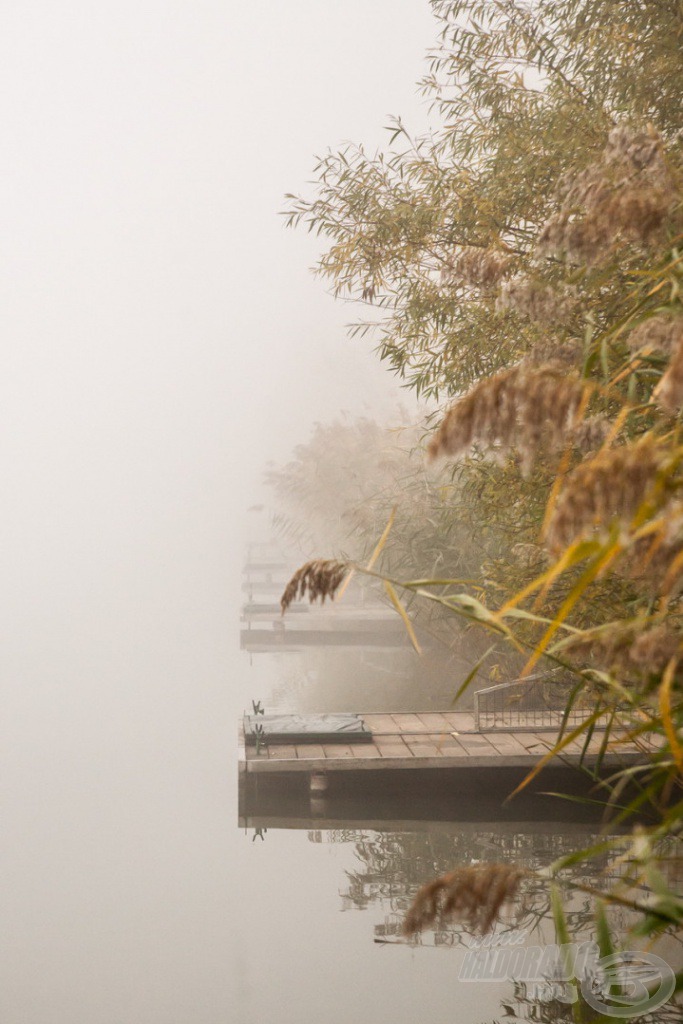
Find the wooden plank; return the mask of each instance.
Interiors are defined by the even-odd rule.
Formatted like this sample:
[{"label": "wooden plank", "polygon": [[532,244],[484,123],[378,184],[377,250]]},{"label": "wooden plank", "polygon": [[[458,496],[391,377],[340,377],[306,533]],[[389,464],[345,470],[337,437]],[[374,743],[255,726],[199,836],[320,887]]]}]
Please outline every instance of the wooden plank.
[{"label": "wooden plank", "polygon": [[398,733],[399,730],[391,715],[387,714],[363,714],[361,716],[366,726],[371,732],[388,733]]},{"label": "wooden plank", "polygon": [[[382,756],[378,758],[368,757],[338,756],[338,748],[335,744],[337,756],[320,759],[270,759],[247,761],[247,771],[251,773],[272,772],[300,772],[357,771],[372,770],[391,771],[395,769],[452,769],[475,770],[483,768],[498,768],[503,771],[513,767],[533,767],[538,761],[538,754],[529,754],[504,758],[497,754],[484,755],[480,754],[424,756]],[[609,755],[603,763],[606,768],[619,767],[643,763],[643,755],[636,751],[617,756]],[[578,764],[578,755],[571,754],[564,760],[564,764]]]},{"label": "wooden plank", "polygon": [[302,759],[319,758],[325,758],[324,747],[319,744],[296,744],[296,753],[298,758]]},{"label": "wooden plank", "polygon": [[538,735],[528,732],[522,733],[514,733],[515,737],[527,751],[542,755],[548,748],[547,743],[541,739]]},{"label": "wooden plank", "polygon": [[449,733],[445,736],[439,735],[438,740],[435,741],[443,754],[447,753],[451,756],[467,757],[468,753],[464,746],[460,742],[458,738],[454,737],[452,733]]},{"label": "wooden plank", "polygon": [[450,737],[444,741],[437,742],[436,746],[443,758],[447,759],[455,757],[460,758],[466,758],[469,756],[463,747]]},{"label": "wooden plank", "polygon": [[525,755],[527,751],[520,741],[513,734],[505,733],[490,733],[486,733],[486,738],[503,757]]},{"label": "wooden plank", "polygon": [[381,752],[374,744],[366,743],[364,744],[351,744],[351,749],[354,756],[362,760],[368,758],[381,758]]},{"label": "wooden plank", "polygon": [[454,737],[460,745],[464,748],[468,755],[487,755],[497,760],[499,756],[497,751],[484,735],[458,733],[457,737]]},{"label": "wooden plank", "polygon": [[267,750],[267,756],[272,759],[291,759],[293,760],[297,758],[297,750],[295,746],[287,744],[288,745],[268,745]]},{"label": "wooden plank", "polygon": [[[418,757],[412,756],[383,756],[379,758],[329,757],[322,759],[269,760],[249,762],[248,770],[252,773],[271,772],[280,772],[286,774],[290,772],[307,772],[358,771],[371,770],[392,771],[398,769],[460,768],[465,769],[474,769],[491,766],[492,758],[471,755],[446,757],[442,755],[429,757]],[[536,762],[530,757],[527,762],[531,766]]]},{"label": "wooden plank", "polygon": [[373,740],[374,745],[380,748],[387,745],[400,746],[405,747],[405,741],[403,737],[400,733],[393,733],[395,734],[379,735],[375,736]]},{"label": "wooden plank", "polygon": [[450,734],[453,729],[453,727],[446,717],[440,713],[419,713],[418,716],[423,723],[429,728],[430,732],[439,733]]},{"label": "wooden plank", "polygon": [[428,739],[406,737],[406,743],[414,757],[443,757],[442,750],[433,742],[431,742],[431,737]]},{"label": "wooden plank", "polygon": [[452,730],[459,730],[467,731],[474,730],[474,717],[472,713],[456,712],[442,712],[443,715],[450,724]]},{"label": "wooden plank", "polygon": [[407,713],[393,714],[391,716],[397,727],[397,731],[404,733],[424,733],[430,731],[428,727],[421,721],[417,714]]},{"label": "wooden plank", "polygon": [[352,758],[354,755],[350,746],[341,744],[330,744],[326,745],[323,745],[323,748],[325,759],[336,760],[347,758]]},{"label": "wooden plank", "polygon": [[382,757],[401,757],[412,757],[411,751],[401,737],[377,737],[374,745]]},{"label": "wooden plank", "polygon": [[412,753],[405,743],[399,744],[387,744],[377,747],[382,758],[398,758],[402,757],[408,759],[412,758]]}]

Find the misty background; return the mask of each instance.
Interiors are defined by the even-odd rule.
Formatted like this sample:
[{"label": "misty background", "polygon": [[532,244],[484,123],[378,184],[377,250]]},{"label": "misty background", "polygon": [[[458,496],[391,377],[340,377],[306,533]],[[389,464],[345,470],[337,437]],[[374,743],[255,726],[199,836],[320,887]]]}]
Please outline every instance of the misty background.
[{"label": "misty background", "polygon": [[238,997],[242,1020],[252,1020],[249,968],[239,930],[249,908],[240,887],[241,852],[235,844],[235,727],[245,703],[237,636],[240,576],[249,503],[258,499],[264,464],[287,456],[316,420],[396,406],[398,390],[364,343],[347,341],[343,327],[353,311],[333,301],[308,271],[319,248],[316,239],[282,227],[283,193],[304,190],[317,154],[348,139],[379,146],[390,112],[421,128],[427,116],[414,87],[435,27],[424,2],[264,3],[193,2],[5,4],[0,16],[0,208],[3,371],[0,377],[3,614],[2,619],[3,956],[0,1015],[5,1023],[227,1021]]}]

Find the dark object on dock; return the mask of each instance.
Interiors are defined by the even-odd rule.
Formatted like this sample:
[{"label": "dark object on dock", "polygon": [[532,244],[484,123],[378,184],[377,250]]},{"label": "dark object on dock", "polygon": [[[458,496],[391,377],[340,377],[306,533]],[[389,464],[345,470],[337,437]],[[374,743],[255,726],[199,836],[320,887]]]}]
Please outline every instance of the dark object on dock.
[{"label": "dark object on dock", "polygon": [[309,715],[292,714],[244,715],[244,736],[246,744],[255,744],[264,745],[270,743],[284,744],[349,743],[371,743],[373,738],[372,733],[366,726],[360,715],[349,713],[337,713],[333,714]]}]

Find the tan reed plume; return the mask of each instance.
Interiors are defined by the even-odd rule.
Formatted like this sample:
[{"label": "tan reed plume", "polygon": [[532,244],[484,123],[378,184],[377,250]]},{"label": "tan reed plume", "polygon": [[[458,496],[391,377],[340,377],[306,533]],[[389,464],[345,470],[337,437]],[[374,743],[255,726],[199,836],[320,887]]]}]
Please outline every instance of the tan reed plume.
[{"label": "tan reed plume", "polygon": [[652,492],[663,463],[663,449],[649,436],[634,444],[599,452],[596,456],[583,462],[568,475],[551,519],[547,537],[549,547],[555,551],[562,550],[578,538],[600,527],[605,528],[616,520],[628,525]]},{"label": "tan reed plume", "polygon": [[500,863],[491,863],[460,867],[424,885],[417,893],[405,917],[403,931],[406,936],[414,935],[432,925],[439,925],[452,918],[460,920],[473,931],[485,935],[498,919],[502,906],[516,897],[520,882],[527,872],[516,865]]},{"label": "tan reed plume", "polygon": [[680,348],[683,341],[683,316],[662,313],[645,320],[629,333],[627,344],[630,350],[635,353],[645,348],[670,355]]},{"label": "tan reed plume", "polygon": [[349,563],[332,560],[318,560],[309,561],[299,568],[289,581],[281,598],[280,603],[283,615],[294,600],[303,598],[307,592],[311,603],[318,599],[323,603],[328,596],[333,601],[336,592],[350,568]]},{"label": "tan reed plume", "polygon": [[569,367],[575,367],[581,359],[583,352],[583,346],[577,340],[560,342],[551,337],[533,345],[523,359],[523,364],[543,365],[556,364],[564,368]]},{"label": "tan reed plume", "polygon": [[602,415],[595,415],[579,422],[571,431],[569,437],[573,446],[581,452],[586,454],[596,452],[601,448],[609,433],[612,423],[609,419]]},{"label": "tan reed plume", "polygon": [[548,323],[568,319],[577,301],[575,291],[569,287],[558,288],[534,279],[519,275],[511,279],[503,282],[496,304],[496,310],[501,311],[511,310],[532,320]]},{"label": "tan reed plume", "polygon": [[443,455],[458,456],[477,442],[486,447],[517,448],[527,469],[538,447],[555,448],[560,445],[567,432],[574,427],[585,386],[578,378],[553,364],[538,366],[520,364],[482,381],[450,408],[428,446],[428,454],[431,460]]},{"label": "tan reed plume", "polygon": [[636,580],[652,596],[672,596],[680,591],[683,581],[683,506],[680,500],[672,499],[667,502],[663,510],[659,527],[652,533],[641,536],[629,547],[627,564],[619,567],[619,571],[629,578]]},{"label": "tan reed plume", "polygon": [[647,627],[638,621],[629,623],[613,623],[580,633],[568,640],[562,650],[582,660],[594,659],[597,663],[622,677],[626,675],[631,678],[636,676],[642,679],[661,674],[670,660],[679,650],[681,637],[667,625],[663,624]]},{"label": "tan reed plume", "polygon": [[673,352],[667,369],[653,393],[652,398],[664,411],[672,415],[677,415],[683,405],[683,330],[681,332],[677,345]]},{"label": "tan reed plume", "polygon": [[464,249],[441,271],[441,283],[445,285],[465,285],[487,290],[496,286],[509,271],[511,263],[511,259],[498,250],[469,247]]},{"label": "tan reed plume", "polygon": [[601,159],[579,173],[565,178],[559,188],[560,209],[543,225],[537,247],[540,255],[565,255],[569,261],[591,265],[597,262],[608,252],[618,237],[645,245],[650,244],[661,234],[665,222],[678,198],[663,155],[661,139],[654,130],[639,131],[622,124],[611,131]]}]

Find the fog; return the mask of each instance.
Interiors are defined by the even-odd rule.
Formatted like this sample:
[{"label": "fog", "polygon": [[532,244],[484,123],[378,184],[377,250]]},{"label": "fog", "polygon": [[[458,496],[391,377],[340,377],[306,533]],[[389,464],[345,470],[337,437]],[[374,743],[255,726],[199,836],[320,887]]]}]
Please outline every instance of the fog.
[{"label": "fog", "polygon": [[[3,365],[0,402],[3,497],[2,735],[4,956],[0,1011],[4,1024],[230,1021],[245,969],[240,950],[240,915],[246,912],[234,835],[236,815],[235,722],[243,706],[237,634],[244,521],[267,459],[283,459],[315,420],[394,403],[397,390],[366,344],[347,340],[343,326],[350,316],[309,273],[319,242],[282,226],[283,193],[305,189],[316,154],[347,138],[379,145],[391,111],[423,124],[426,116],[413,85],[435,30],[426,2],[251,4],[206,2],[27,3],[3,9],[0,60]],[[252,1020],[243,989],[241,1019]]]}]

